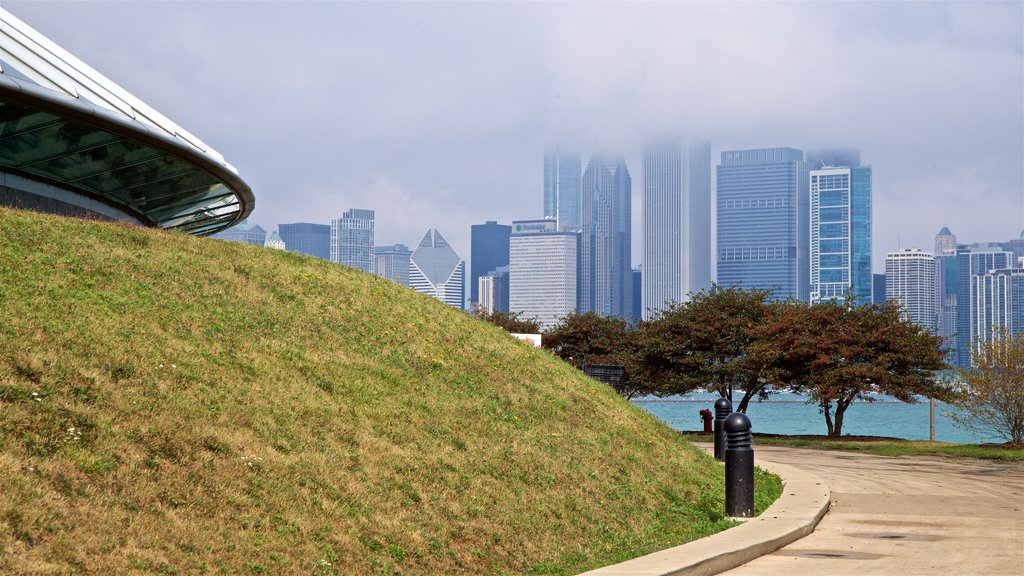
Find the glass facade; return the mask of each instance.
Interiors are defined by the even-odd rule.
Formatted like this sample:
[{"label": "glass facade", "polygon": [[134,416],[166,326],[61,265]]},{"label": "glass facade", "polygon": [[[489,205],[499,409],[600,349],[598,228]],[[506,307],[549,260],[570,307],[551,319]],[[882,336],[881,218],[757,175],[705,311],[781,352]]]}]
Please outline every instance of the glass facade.
[{"label": "glass facade", "polygon": [[979,309],[985,311],[984,306],[974,305],[976,296],[974,292],[976,286],[974,277],[985,274],[993,270],[1010,268],[1012,253],[1003,250],[999,244],[974,244],[972,245],[959,245],[956,257],[956,272],[957,276],[956,293],[957,310],[956,319],[956,360],[959,367],[967,369],[970,365],[970,354],[971,344],[979,333],[979,326],[984,326],[986,321],[977,317]]},{"label": "glass facade", "polygon": [[373,262],[372,253],[374,242],[374,210],[351,209],[343,213],[342,218],[331,220],[330,261],[368,272],[373,272]]},{"label": "glass facade", "polygon": [[809,296],[808,173],[802,151],[790,148],[722,151],[720,164],[717,168],[717,204],[718,284],[749,289],[765,289],[773,291],[772,299],[798,298],[806,302]]},{"label": "glass facade", "polygon": [[403,286],[409,286],[409,264],[412,252],[408,247],[402,244],[373,247],[374,261],[374,274],[389,279]]},{"label": "glass facade", "polygon": [[592,311],[607,316],[616,316],[632,321],[631,210],[631,177],[623,159],[619,158],[609,159],[596,154],[590,161],[583,178],[583,189],[579,305],[580,312]]},{"label": "glass facade", "polygon": [[292,223],[278,225],[279,234],[287,246],[287,250],[312,256],[326,260],[330,259],[331,226],[324,224],[302,223]]},{"label": "glass facade", "polygon": [[556,219],[560,230],[579,231],[581,224],[581,158],[579,153],[557,147],[544,152],[544,218]]},{"label": "glass facade", "polygon": [[471,276],[470,283],[471,291],[470,300],[474,303],[480,303],[479,286],[479,278],[487,275],[502,267],[507,267],[509,263],[509,243],[512,227],[508,225],[502,225],[494,221],[489,221],[484,224],[472,225],[471,230],[471,251],[470,268]]},{"label": "glass facade", "polygon": [[871,269],[871,167],[831,167],[810,171],[810,302],[843,299],[850,292],[860,304],[872,303],[873,283]]},{"label": "glass facade", "polygon": [[410,287],[422,293],[436,298],[457,309],[463,309],[465,305],[465,264],[438,231],[431,229],[426,234],[410,258],[409,279]]}]

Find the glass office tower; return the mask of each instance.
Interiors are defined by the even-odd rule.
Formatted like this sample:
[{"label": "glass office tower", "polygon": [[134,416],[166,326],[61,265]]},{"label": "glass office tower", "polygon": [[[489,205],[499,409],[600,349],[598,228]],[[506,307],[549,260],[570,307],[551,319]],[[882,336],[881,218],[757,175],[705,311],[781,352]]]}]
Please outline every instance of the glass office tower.
[{"label": "glass office tower", "polygon": [[802,151],[790,148],[723,151],[717,171],[717,216],[718,284],[726,287],[735,286],[746,289],[768,289],[773,291],[773,299],[792,297],[807,301],[809,297],[808,171]]},{"label": "glass office tower", "polygon": [[608,316],[617,316],[632,322],[631,210],[631,177],[622,157],[610,158],[596,155],[590,161],[583,178],[579,311],[583,312],[592,311]]},{"label": "glass office tower", "polygon": [[368,272],[373,272],[373,260],[372,253],[374,242],[374,210],[351,209],[343,213],[342,218],[331,220],[331,232],[330,261]]},{"label": "glass office tower", "polygon": [[[477,304],[481,302],[479,292],[479,279],[494,272],[500,267],[507,267],[509,263],[509,244],[512,226],[499,224],[495,221],[488,221],[484,224],[471,225],[470,288],[471,292],[470,299],[472,303]],[[507,301],[507,293],[503,297]],[[502,286],[498,285],[499,291]]]},{"label": "glass office tower", "polygon": [[302,223],[294,223],[290,224],[278,224],[279,234],[286,244],[288,250],[305,254],[326,260],[330,260],[330,251],[331,229],[330,225],[324,224]]},{"label": "glass office tower", "polygon": [[544,157],[544,218],[557,220],[559,230],[579,231],[581,226],[581,158],[579,153],[565,150],[559,146],[546,151]]},{"label": "glass office tower", "polygon": [[956,300],[957,304],[956,321],[956,362],[959,367],[967,369],[970,365],[970,355],[971,345],[979,331],[978,306],[971,305],[975,301],[972,286],[976,287],[974,277],[986,274],[991,271],[1011,268],[1012,253],[1004,250],[1001,245],[993,243],[980,243],[976,244],[958,246],[956,257]]},{"label": "glass office tower", "polygon": [[859,304],[872,303],[871,242],[871,167],[826,167],[810,171],[810,302],[844,299],[850,292]]}]

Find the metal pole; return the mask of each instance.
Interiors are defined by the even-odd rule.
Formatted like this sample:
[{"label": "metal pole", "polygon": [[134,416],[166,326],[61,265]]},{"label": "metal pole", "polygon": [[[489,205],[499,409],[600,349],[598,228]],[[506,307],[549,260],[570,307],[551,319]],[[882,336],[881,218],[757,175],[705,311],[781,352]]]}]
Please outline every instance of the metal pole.
[{"label": "metal pole", "polygon": [[930,441],[935,441],[935,412],[934,399],[929,397],[930,419]]},{"label": "metal pole", "polygon": [[725,477],[726,515],[733,517],[750,517],[754,515],[754,452],[752,447],[751,423],[747,415],[737,412],[729,415],[724,422],[724,427],[727,437],[727,443],[725,451]]},{"label": "metal pole", "polygon": [[715,408],[714,431],[714,457],[720,461],[724,460],[724,453],[726,441],[726,436],[723,423],[732,410],[731,402],[726,397],[721,397],[715,401],[714,408]]}]

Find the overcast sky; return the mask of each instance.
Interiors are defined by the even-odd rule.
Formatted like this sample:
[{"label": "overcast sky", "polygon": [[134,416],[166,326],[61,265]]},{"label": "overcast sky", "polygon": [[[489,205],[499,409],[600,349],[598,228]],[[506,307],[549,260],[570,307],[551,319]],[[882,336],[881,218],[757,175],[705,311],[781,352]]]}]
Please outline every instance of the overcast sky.
[{"label": "overcast sky", "polygon": [[508,221],[542,216],[542,156],[544,147],[560,141],[589,152],[604,150],[624,154],[634,181],[634,265],[640,262],[641,145],[650,135],[677,132],[711,138],[716,165],[721,150],[757,147],[858,147],[874,175],[874,269],[883,272],[885,253],[904,246],[932,250],[934,234],[945,224],[964,242],[1003,241],[1018,237],[1024,222],[1024,2],[953,2],[677,3],[226,3],[2,2],[9,11],[222,153],[254,190],[258,205],[250,220],[272,231],[279,222],[326,222],[352,207],[376,210],[376,244],[415,243],[433,226],[468,260],[470,225],[488,220]]}]

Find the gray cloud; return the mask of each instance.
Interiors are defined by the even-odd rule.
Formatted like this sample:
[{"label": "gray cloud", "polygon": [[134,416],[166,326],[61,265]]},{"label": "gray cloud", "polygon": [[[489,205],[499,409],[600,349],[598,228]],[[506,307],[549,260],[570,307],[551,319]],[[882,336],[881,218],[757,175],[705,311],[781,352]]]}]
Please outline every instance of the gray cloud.
[{"label": "gray cloud", "polygon": [[962,241],[1007,240],[1024,228],[1024,14],[1021,3],[684,3],[680,4],[304,3],[7,3],[7,9],[213,146],[235,165],[256,191],[258,207],[252,219],[266,226],[301,220],[325,222],[351,206],[376,209],[378,243],[415,243],[428,227],[438,227],[464,258],[469,254],[469,224],[538,216],[541,211],[541,156],[544,146],[557,141],[576,144],[586,152],[602,149],[622,151],[633,174],[636,208],[642,184],[638,151],[647,135],[678,131],[710,137],[716,150],[760,146],[859,146],[864,161],[874,166],[874,263],[879,271],[886,251],[912,246],[930,249],[935,231],[947,224]]}]

